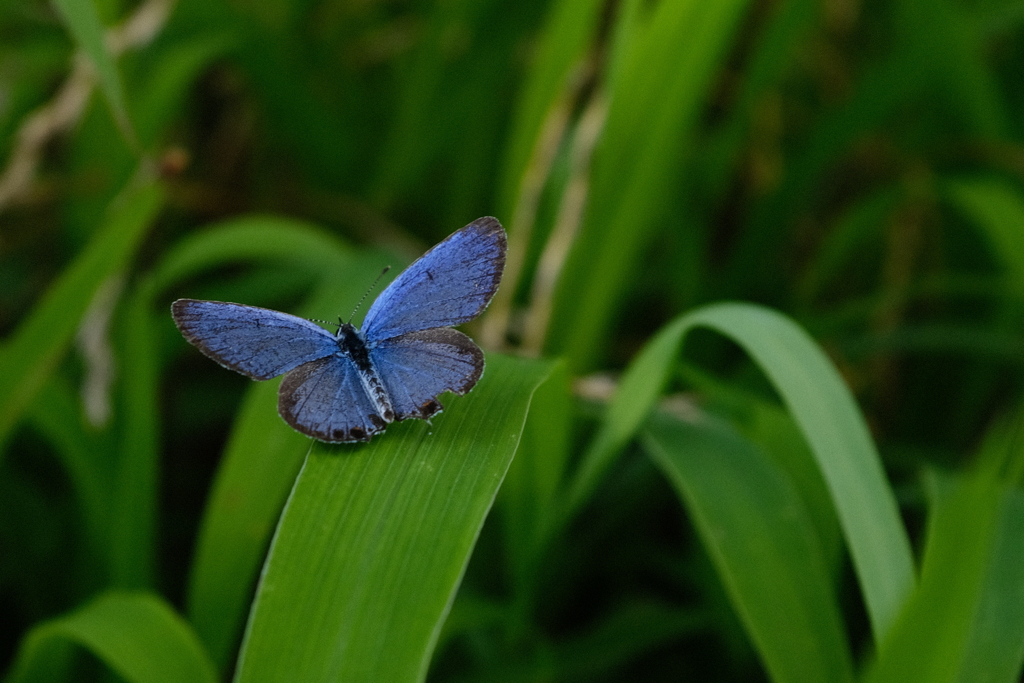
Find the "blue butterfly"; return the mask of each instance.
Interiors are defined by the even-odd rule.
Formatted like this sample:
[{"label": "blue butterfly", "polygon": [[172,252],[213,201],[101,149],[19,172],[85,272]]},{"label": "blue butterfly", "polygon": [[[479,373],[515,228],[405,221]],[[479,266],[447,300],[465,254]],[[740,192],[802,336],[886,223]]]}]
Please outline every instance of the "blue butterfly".
[{"label": "blue butterfly", "polygon": [[451,328],[474,318],[486,307],[499,286],[505,262],[506,235],[496,218],[486,217],[474,221],[435,246],[405,270],[378,297],[367,312],[362,329],[341,322],[336,335],[305,319],[272,310],[232,303],[184,299],[172,303],[173,320],[187,341],[218,363],[258,381],[285,374],[279,389],[278,413],[297,431],[325,442],[368,441],[390,423],[410,418],[426,419],[443,410],[436,397],[446,390],[462,396],[474,387],[484,371],[484,354],[469,337]]}]

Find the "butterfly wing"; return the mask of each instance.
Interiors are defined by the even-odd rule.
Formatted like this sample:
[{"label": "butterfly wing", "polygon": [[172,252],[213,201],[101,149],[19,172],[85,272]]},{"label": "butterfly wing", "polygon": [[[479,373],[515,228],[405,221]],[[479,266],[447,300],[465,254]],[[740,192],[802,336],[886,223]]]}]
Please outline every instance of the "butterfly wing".
[{"label": "butterfly wing", "polygon": [[282,381],[279,391],[278,410],[283,419],[296,430],[319,440],[329,442],[369,441],[373,435],[384,430],[388,424],[376,411],[360,381],[356,365],[349,358],[332,355],[302,365],[288,373]]},{"label": "butterfly wing", "polygon": [[379,296],[369,310],[363,324],[363,334],[370,343],[415,331],[452,326],[466,322],[477,316],[487,305],[499,285],[505,263],[506,239],[504,230],[496,219],[485,216],[457,231],[423,255],[396,278]]},{"label": "butterfly wing", "polygon": [[461,395],[472,389],[481,376],[484,368],[483,352],[466,335],[449,328],[435,328],[405,334],[379,342],[370,351],[370,356],[384,383],[398,420],[414,417],[426,419],[443,408],[436,399],[441,392],[448,391]]},{"label": "butterfly wing", "polygon": [[335,353],[339,349],[334,336],[314,323],[298,317],[263,308],[223,302],[180,299],[172,303],[172,315],[178,328],[186,339],[203,353],[223,366],[258,380],[269,379],[309,362]]}]

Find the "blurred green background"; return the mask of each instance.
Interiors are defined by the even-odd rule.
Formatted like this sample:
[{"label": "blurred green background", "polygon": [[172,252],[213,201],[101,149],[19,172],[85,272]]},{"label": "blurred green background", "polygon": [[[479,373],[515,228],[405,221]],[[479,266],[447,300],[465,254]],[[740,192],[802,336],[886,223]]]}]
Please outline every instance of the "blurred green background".
[{"label": "blurred green background", "polygon": [[[620,441],[587,486],[570,484],[600,432],[618,376],[668,321],[703,304],[743,300],[779,311],[810,333],[838,369],[871,432],[914,549],[922,550],[944,491],[976,469],[992,472],[1000,496],[1016,496],[1024,453],[1016,431],[1024,374],[1024,2],[1005,0],[715,0],[435,0],[430,2],[365,0],[9,0],[0,6],[0,664],[9,668],[30,629],[78,608],[107,587],[149,591],[194,622],[198,538],[222,453],[237,445],[251,382],[215,366],[182,341],[170,321],[169,303],[180,296],[235,301],[331,320],[348,315],[384,264],[401,266],[479,215],[496,215],[510,234],[508,267],[499,296],[468,330],[487,352],[562,360],[553,377],[561,392],[534,398],[559,427],[525,432],[564,458],[531,505],[571,510],[532,549],[524,571],[510,549],[518,507],[499,496],[506,524],[486,522],[431,666],[428,680],[791,680],[773,660],[700,524],[691,494],[677,494],[662,462],[656,425],[645,442]],[[804,452],[807,430],[781,411],[779,383],[740,352],[751,344],[698,330],[663,372],[667,391],[769,453]],[[867,666],[881,637],[861,596],[864,579],[833,541],[828,572],[855,669]],[[254,545],[261,553],[308,444],[300,438],[279,446],[291,452]],[[196,626],[221,678],[234,670],[241,622],[234,620],[216,645]],[[67,657],[68,680],[107,680],[111,654]],[[959,680],[1015,680],[1024,652],[1008,645],[1001,676]],[[1018,634],[1024,598],[1007,594],[1006,634]],[[262,553],[237,580],[247,605]],[[277,421],[270,398],[251,421]],[[125,680],[159,680],[118,670]]]}]

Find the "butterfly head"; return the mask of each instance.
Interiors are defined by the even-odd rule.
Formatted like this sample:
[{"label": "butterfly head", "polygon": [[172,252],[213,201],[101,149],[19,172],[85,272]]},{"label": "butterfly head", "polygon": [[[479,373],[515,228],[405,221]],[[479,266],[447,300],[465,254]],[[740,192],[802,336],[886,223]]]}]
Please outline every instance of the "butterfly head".
[{"label": "butterfly head", "polygon": [[339,322],[337,331],[335,337],[339,344],[339,346],[343,346],[351,340],[361,340],[362,336],[357,328],[349,322]]}]

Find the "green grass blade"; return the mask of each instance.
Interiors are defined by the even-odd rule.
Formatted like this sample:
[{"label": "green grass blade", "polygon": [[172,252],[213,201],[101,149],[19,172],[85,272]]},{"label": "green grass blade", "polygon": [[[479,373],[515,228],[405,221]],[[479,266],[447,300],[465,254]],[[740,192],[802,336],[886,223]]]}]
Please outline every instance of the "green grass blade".
[{"label": "green grass blade", "polygon": [[857,262],[856,257],[862,254],[873,240],[879,239],[879,233],[884,229],[902,196],[895,186],[886,186],[856,201],[834,225],[824,237],[815,257],[811,260],[797,285],[798,295],[805,309],[824,291],[835,282],[842,282],[852,263]]},{"label": "green grass blade", "polygon": [[679,379],[689,385],[689,390],[700,394],[700,404],[707,412],[727,418],[732,426],[744,437],[766,453],[794,483],[818,532],[820,544],[831,562],[830,566],[837,569],[845,554],[841,531],[829,490],[804,436],[790,414],[774,400],[727,379],[722,379],[701,370],[684,360],[678,369]]},{"label": "green grass blade", "polygon": [[569,491],[568,515],[572,515],[588,499],[613,458],[637,429],[656,401],[687,333],[694,327],[707,327],[722,333],[744,348],[771,381],[805,437],[828,485],[862,589],[876,638],[882,638],[915,584],[913,558],[893,494],[886,481],[881,462],[856,403],[828,358],[807,334],[790,320],[772,310],[750,304],[728,303],[702,307],[670,323],[649,344],[629,368],[612,403],[606,421],[583,460]]},{"label": "green grass blade", "polygon": [[760,654],[772,681],[853,681],[853,665],[826,558],[813,525],[791,480],[766,454],[725,425],[708,418],[694,425],[662,415],[650,421],[644,441],[649,453],[677,489],[738,612]]},{"label": "green grass blade", "polygon": [[55,374],[39,393],[27,412],[26,419],[38,433],[48,441],[66,474],[73,491],[78,519],[83,531],[85,551],[89,558],[98,561],[106,556],[109,536],[109,496],[111,481],[109,455],[95,431],[86,426],[80,396],[63,376]]},{"label": "green grass blade", "polygon": [[552,4],[539,36],[537,52],[517,106],[505,155],[499,196],[500,210],[496,215],[507,217],[509,225],[515,223],[515,211],[522,183],[546,118],[566,86],[573,69],[580,66],[590,46],[603,3],[593,0],[562,0]]},{"label": "green grass blade", "polygon": [[4,443],[11,430],[47,380],[70,341],[93,296],[105,280],[125,267],[161,206],[163,193],[158,185],[148,184],[133,189],[115,201],[106,220],[86,247],[48,290],[26,319],[22,321],[0,354],[0,375],[5,379],[0,385],[0,444]]},{"label": "green grass blade", "polygon": [[1024,582],[1020,568],[1024,566],[1024,545],[1020,541],[1024,536],[1024,497],[1018,489],[1005,492],[1005,498],[1000,510],[981,586],[977,609],[960,667],[960,680],[978,683],[995,683],[1018,679],[1024,664]]},{"label": "green grass blade", "polygon": [[821,5],[814,0],[794,0],[774,6],[762,25],[750,55],[743,68],[737,70],[741,80],[734,96],[734,102],[725,113],[726,119],[717,131],[711,130],[710,143],[700,164],[706,175],[699,181],[706,184],[715,196],[721,196],[726,191],[726,184],[733,178],[742,150],[746,149],[752,126],[758,117],[757,108],[762,105],[768,93],[778,89],[791,71],[793,63],[798,61],[802,44],[820,21]]},{"label": "green grass blade", "polygon": [[685,335],[690,326],[687,317],[682,317],[665,326],[633,361],[623,377],[602,425],[576,470],[567,493],[566,516],[571,517],[590,499],[600,480],[617,454],[635,434],[653,407],[664,387]]},{"label": "green grass blade", "polygon": [[956,481],[936,481],[936,499],[929,525],[919,587],[896,622],[889,637],[880,644],[878,656],[863,678],[868,682],[1003,681],[1014,680],[1019,676],[1024,640],[1024,583],[1020,569],[1024,554],[1020,539],[1024,524],[1024,496],[996,483],[990,475],[973,475]]},{"label": "green grass blade", "polygon": [[376,206],[386,205],[415,185],[416,178],[422,176],[440,135],[433,116],[442,87],[453,83],[445,81],[445,73],[450,67],[451,56],[443,47],[455,26],[467,27],[476,24],[479,11],[489,2],[471,3],[445,3],[429,6],[424,17],[423,34],[417,42],[415,52],[397,73],[400,82],[392,113],[393,119],[385,142],[378,154],[377,175],[372,192]]},{"label": "green grass blade", "polygon": [[999,90],[999,77],[985,43],[985,32],[972,9],[950,0],[905,0],[893,6],[894,29],[900,40],[899,48],[914,61],[919,62],[927,83],[935,93],[930,101],[954,113],[973,134],[986,139],[995,139],[1010,135],[1012,115],[1008,113],[1006,100]]},{"label": "green grass blade", "polygon": [[77,644],[87,649],[103,661],[124,680],[130,683],[214,683],[217,679],[212,664],[189,625],[160,598],[146,593],[109,592],[101,596],[74,612],[39,625],[32,629],[23,641],[7,683],[24,683],[53,680],[55,659],[64,659],[68,644]]},{"label": "green grass blade", "polygon": [[106,48],[104,35],[105,31],[93,0],[53,0],[68,29],[78,46],[88,57],[97,73],[100,86],[110,106],[116,120],[126,135],[132,135],[121,79],[114,58]]},{"label": "green grass blade", "polygon": [[949,199],[965,216],[975,224],[989,243],[993,256],[1002,263],[1006,271],[1006,278],[1014,293],[1019,296],[1024,295],[1024,240],[1021,235],[1024,224],[1024,197],[1018,188],[1004,181],[992,178],[965,178],[946,181],[943,185]]},{"label": "green grass blade", "polygon": [[805,211],[819,197],[822,174],[847,153],[856,140],[876,129],[901,106],[920,97],[927,81],[923,66],[917,61],[901,56],[867,66],[855,85],[855,90],[837,107],[828,109],[814,124],[805,141],[788,159],[785,173],[776,189],[753,203],[747,223],[729,257],[730,262],[719,279],[727,283],[727,291],[750,291],[751,287],[774,285],[771,265],[776,264],[784,241],[782,236],[794,217]]},{"label": "green grass blade", "polygon": [[743,0],[731,0],[723,2],[664,2],[656,5],[646,23],[621,37],[621,60],[612,63],[614,77],[605,129],[595,155],[584,230],[568,264],[558,294],[550,346],[564,351],[572,369],[590,369],[603,350],[609,324],[625,292],[638,255],[654,234],[665,211],[676,199],[679,173],[710,86],[734,34],[735,27],[748,3]]},{"label": "green grass blade", "polygon": [[316,446],[307,459],[284,510],[263,572],[240,657],[236,681],[418,681],[424,679],[431,653],[476,539],[519,442],[532,393],[550,370],[549,364],[490,355],[481,384],[467,397],[447,399],[447,410],[430,424],[412,422],[395,425],[368,446]]},{"label": "green grass blade", "polygon": [[158,343],[151,304],[152,289],[147,279],[128,299],[120,327],[121,346],[120,363],[126,370],[119,379],[120,455],[111,496],[110,541],[109,565],[111,586],[124,589],[144,589],[154,587],[156,559],[156,534],[158,507],[159,453],[159,364]]}]

